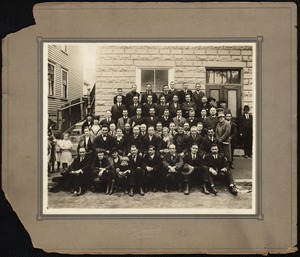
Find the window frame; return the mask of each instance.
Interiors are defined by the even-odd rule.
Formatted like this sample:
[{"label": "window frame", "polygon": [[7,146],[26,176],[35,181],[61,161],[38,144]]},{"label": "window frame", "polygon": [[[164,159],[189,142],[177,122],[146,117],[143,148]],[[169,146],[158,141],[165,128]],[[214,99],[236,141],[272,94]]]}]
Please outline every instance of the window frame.
[{"label": "window frame", "polygon": [[[47,71],[48,77],[47,81],[48,79],[48,97],[55,97],[55,90],[56,92],[55,87],[55,82],[56,68],[55,64],[48,61],[48,65],[47,69],[48,69]],[[53,66],[53,86],[52,84],[53,88],[53,93],[51,96],[49,93],[49,65]]]},{"label": "window frame", "polygon": [[[141,76],[142,70],[167,70],[168,72],[168,86],[171,81],[174,81],[175,73],[175,67],[165,66],[139,66],[141,67],[136,67],[136,79],[137,91],[140,92],[145,92],[145,89],[144,91],[140,90],[142,89],[142,85],[141,81],[142,77]],[[160,93],[164,91],[162,89],[158,91],[156,90],[155,89],[155,85],[151,85],[153,86],[153,92]],[[155,75],[155,72],[154,73]]]},{"label": "window frame", "polygon": [[[61,99],[64,100],[68,100],[69,89],[68,84],[69,80],[68,71],[69,70],[63,69],[61,71]],[[66,83],[66,98],[64,95],[64,90],[63,77],[63,73],[65,72],[67,76]]]},{"label": "window frame", "polygon": [[68,54],[68,45],[66,44],[61,44],[61,51],[66,54]]},{"label": "window frame", "polygon": [[[210,85],[227,86],[231,86],[229,85],[236,86],[242,86],[243,77],[242,74],[243,74],[242,72],[243,68],[241,67],[205,67],[205,85]],[[214,83],[207,83],[207,72],[209,71],[239,71],[240,75],[240,83],[215,83],[215,80]]]}]

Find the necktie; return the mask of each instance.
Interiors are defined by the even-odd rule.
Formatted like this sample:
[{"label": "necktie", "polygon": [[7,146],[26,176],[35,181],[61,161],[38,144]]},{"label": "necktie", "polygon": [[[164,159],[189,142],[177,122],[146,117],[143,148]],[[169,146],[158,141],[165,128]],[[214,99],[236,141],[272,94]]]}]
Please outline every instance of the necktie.
[{"label": "necktie", "polygon": [[193,154],[192,159],[193,160],[195,160],[195,154]]},{"label": "necktie", "polygon": [[216,158],[217,160],[217,155],[213,155],[215,160]]}]

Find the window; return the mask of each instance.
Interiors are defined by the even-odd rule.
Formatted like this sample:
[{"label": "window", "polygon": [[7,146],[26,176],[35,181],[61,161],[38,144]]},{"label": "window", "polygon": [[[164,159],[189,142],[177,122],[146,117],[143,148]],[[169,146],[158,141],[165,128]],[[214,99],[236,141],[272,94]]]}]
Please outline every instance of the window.
[{"label": "window", "polygon": [[168,69],[141,69],[141,91],[145,91],[146,89],[146,85],[151,83],[153,91],[158,92],[158,91],[162,91],[164,85],[168,85],[169,81],[168,80],[168,76],[169,72]]},{"label": "window", "polygon": [[209,84],[215,84],[219,85],[224,84],[241,84],[241,70],[239,69],[207,69],[206,72],[206,83]]},{"label": "window", "polygon": [[68,75],[67,71],[63,70],[62,71],[62,93],[61,95],[63,99],[67,99],[68,97]]},{"label": "window", "polygon": [[54,96],[54,65],[48,63],[48,96]]}]

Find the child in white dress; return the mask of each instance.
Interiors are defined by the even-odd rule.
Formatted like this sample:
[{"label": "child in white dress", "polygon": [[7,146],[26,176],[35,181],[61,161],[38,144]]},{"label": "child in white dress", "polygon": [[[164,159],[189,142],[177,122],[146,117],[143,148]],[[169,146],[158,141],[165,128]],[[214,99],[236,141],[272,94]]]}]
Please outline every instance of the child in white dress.
[{"label": "child in white dress", "polygon": [[69,138],[69,134],[67,133],[65,133],[63,139],[60,143],[60,151],[61,153],[60,160],[62,164],[62,168],[64,169],[68,167],[72,162],[73,161],[72,154],[71,150],[72,150],[73,145]]}]

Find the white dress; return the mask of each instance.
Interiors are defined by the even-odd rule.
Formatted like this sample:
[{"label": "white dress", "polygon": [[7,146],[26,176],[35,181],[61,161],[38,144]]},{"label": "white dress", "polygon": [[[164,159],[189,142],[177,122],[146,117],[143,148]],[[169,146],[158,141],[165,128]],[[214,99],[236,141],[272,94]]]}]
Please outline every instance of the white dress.
[{"label": "white dress", "polygon": [[60,148],[61,154],[60,159],[61,163],[67,163],[69,167],[73,160],[71,151],[73,146],[72,142],[69,140],[62,140],[60,144]]}]

